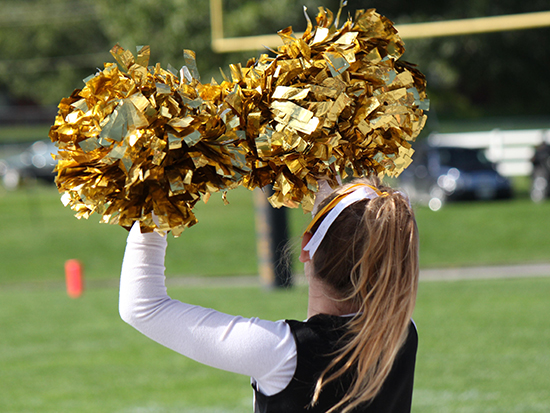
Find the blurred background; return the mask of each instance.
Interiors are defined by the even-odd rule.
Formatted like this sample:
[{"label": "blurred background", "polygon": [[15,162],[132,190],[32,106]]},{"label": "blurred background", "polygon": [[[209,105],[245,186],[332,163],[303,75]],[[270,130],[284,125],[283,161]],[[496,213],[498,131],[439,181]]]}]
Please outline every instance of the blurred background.
[{"label": "blurred background", "polygon": [[[213,40],[273,34],[291,25],[296,33],[306,29],[303,6],[313,20],[320,5],[337,12],[340,1],[250,0],[238,1],[138,0],[3,0],[0,16],[0,292],[0,412],[173,412],[230,412],[251,411],[248,380],[212,370],[176,356],[123,325],[117,314],[117,280],[127,234],[122,228],[99,224],[99,217],[78,221],[61,205],[52,175],[54,148],[47,137],[61,99],[84,85],[82,80],[114,60],[108,51],[117,43],[130,51],[139,45],[151,45],[151,62],[178,68],[184,64],[182,49],[195,50],[202,81],[221,80],[220,68],[258,56],[264,50],[220,51]],[[474,33],[404,37],[406,50],[403,60],[414,62],[427,77],[430,108],[426,127],[417,140],[412,166],[394,183],[404,189],[414,202],[421,235],[422,279],[415,318],[422,336],[414,401],[414,412],[550,412],[549,379],[550,306],[549,203],[550,82],[549,69],[550,18],[531,28],[535,13],[550,11],[549,0],[379,1],[349,1],[343,12],[372,7],[401,27],[421,23],[516,15],[525,27]],[[172,296],[233,313],[270,318],[305,318],[306,295],[299,263],[291,259],[292,289],[266,288],[266,280],[258,276],[264,263],[265,209],[249,191],[238,189],[228,194],[229,206],[214,196],[207,206],[197,205],[198,225],[185,231],[181,239],[170,239],[166,265]],[[309,219],[299,210],[288,210],[283,220],[290,245],[296,244]],[[75,258],[86,283],[75,299],[67,296],[65,263]]]}]

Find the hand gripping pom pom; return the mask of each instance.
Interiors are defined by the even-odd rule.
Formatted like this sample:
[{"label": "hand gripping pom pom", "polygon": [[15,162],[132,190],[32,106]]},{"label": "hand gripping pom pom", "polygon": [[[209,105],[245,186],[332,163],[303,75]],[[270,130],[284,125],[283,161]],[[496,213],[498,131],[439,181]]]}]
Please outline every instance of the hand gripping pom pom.
[{"label": "hand gripping pom pom", "polygon": [[119,64],[107,63],[104,70],[87,79],[85,87],[61,101],[55,123],[50,130],[50,138],[60,146],[56,181],[65,203],[75,210],[77,217],[86,217],[95,212],[103,216],[102,221],[127,227],[139,220],[143,231],[172,231],[178,237],[183,230],[197,222],[192,210],[198,199],[207,200],[212,193],[227,191],[241,185],[251,189],[273,184],[274,195],[269,199],[273,206],[301,207],[307,212],[313,208],[319,177],[335,183],[338,176],[375,174],[397,176],[410,164],[413,151],[410,144],[425,126],[427,105],[424,76],[412,65],[398,60],[404,52],[404,46],[391,22],[372,10],[359,10],[339,28],[335,27],[331,12],[320,7],[315,29],[310,21],[302,38],[295,38],[290,27],[279,32],[283,42],[272,58],[264,54],[245,65],[231,65],[231,78],[220,83],[201,84],[193,51],[185,51],[186,65],[178,72],[172,68],[164,70],[159,65],[148,67],[149,47],[140,48],[136,56],[116,45],[111,52]]}]

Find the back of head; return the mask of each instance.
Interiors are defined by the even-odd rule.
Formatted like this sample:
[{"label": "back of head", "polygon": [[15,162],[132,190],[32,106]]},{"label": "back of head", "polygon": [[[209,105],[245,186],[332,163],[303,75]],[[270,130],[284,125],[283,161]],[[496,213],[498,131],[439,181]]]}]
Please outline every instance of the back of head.
[{"label": "back of head", "polygon": [[[358,312],[350,324],[346,344],[341,353],[318,380],[316,393],[317,397],[325,381],[336,379],[351,365],[357,372],[354,384],[343,401],[335,407],[344,412],[360,403],[370,399],[378,393],[405,338],[415,304],[418,279],[418,232],[413,211],[408,201],[401,193],[381,184],[375,177],[355,181],[337,190],[320,205],[319,211],[340,193],[345,192],[351,185],[364,184],[376,189],[380,195],[370,199],[362,199],[343,209],[328,230],[313,257],[314,274],[334,293],[334,299],[343,301]],[[329,370],[339,363],[342,359],[346,359],[345,367],[329,374]],[[323,219],[322,215],[310,231],[314,233]]]}]

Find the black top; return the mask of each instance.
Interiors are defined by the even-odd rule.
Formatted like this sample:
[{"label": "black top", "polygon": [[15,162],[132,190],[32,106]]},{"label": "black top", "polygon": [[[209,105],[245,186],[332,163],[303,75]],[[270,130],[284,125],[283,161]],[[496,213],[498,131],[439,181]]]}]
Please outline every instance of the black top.
[{"label": "black top", "polygon": [[[284,390],[272,396],[266,396],[255,389],[255,413],[324,413],[342,399],[352,381],[351,373],[325,385],[315,406],[309,408],[317,378],[324,370],[331,360],[330,354],[342,346],[340,339],[345,332],[345,325],[352,317],[343,317],[323,315],[317,315],[305,322],[287,320],[293,333],[297,347],[297,366],[292,380]],[[411,408],[414,372],[418,338],[415,326],[411,321],[407,338],[396,358],[393,366],[380,391],[373,399],[353,410],[354,413],[409,413]]]}]

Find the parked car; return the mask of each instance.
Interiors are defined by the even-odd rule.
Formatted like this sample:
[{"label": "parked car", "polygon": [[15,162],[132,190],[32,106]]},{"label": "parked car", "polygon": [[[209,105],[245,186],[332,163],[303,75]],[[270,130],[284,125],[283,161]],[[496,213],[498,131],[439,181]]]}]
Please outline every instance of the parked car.
[{"label": "parked car", "polygon": [[510,180],[499,173],[494,165],[485,156],[483,150],[459,147],[435,146],[428,144],[422,144],[415,148],[416,152],[413,156],[413,163],[401,174],[400,183],[413,202],[428,204],[431,209],[438,210],[445,202],[463,200],[485,200],[509,198],[513,195],[512,186]]},{"label": "parked car", "polygon": [[536,202],[540,202],[546,199],[550,198],[550,145],[545,142],[536,147],[534,156],[531,159],[533,167],[531,178],[531,186],[530,195],[532,200]]},{"label": "parked car", "polygon": [[7,158],[0,161],[0,176],[5,187],[9,189],[15,189],[27,180],[38,180],[53,183],[55,178],[53,170],[57,162],[52,156],[57,153],[57,146],[48,140],[41,140],[35,142],[20,153]]}]

